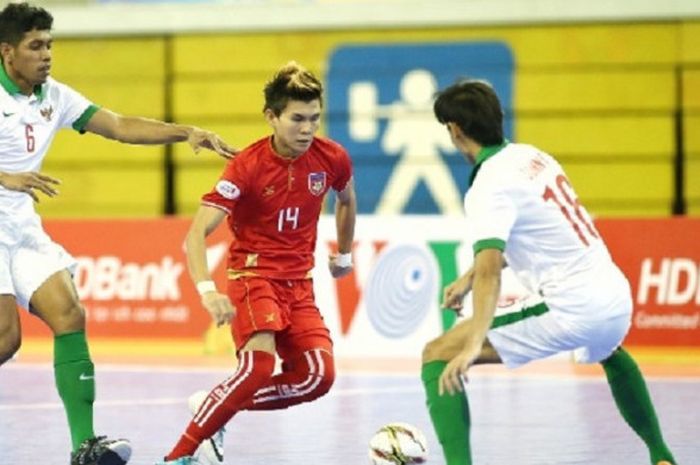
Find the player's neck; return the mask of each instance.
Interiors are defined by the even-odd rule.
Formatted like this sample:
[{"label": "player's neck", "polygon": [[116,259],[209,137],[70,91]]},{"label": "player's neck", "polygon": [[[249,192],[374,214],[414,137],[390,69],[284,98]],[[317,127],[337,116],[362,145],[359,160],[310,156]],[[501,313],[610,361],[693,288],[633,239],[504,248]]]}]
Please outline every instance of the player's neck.
[{"label": "player's neck", "polygon": [[24,79],[10,66],[7,66],[3,61],[0,65],[3,66],[5,74],[15,86],[19,89],[19,93],[26,96],[31,96],[34,90],[35,86]]},{"label": "player's neck", "polygon": [[25,81],[21,80],[17,80],[13,79],[13,80],[18,86],[20,90],[20,93],[25,96],[30,97],[34,91],[35,87],[35,85],[33,85]]},{"label": "player's neck", "polygon": [[281,158],[289,160],[293,160],[299,157],[303,153],[298,153],[294,151],[289,147],[283,144],[280,144],[277,138],[276,139],[273,134],[270,141],[270,145],[274,153]]},{"label": "player's neck", "polygon": [[476,158],[481,151],[483,147],[479,144],[470,140],[467,144],[468,150],[469,155],[473,163],[476,159]]}]

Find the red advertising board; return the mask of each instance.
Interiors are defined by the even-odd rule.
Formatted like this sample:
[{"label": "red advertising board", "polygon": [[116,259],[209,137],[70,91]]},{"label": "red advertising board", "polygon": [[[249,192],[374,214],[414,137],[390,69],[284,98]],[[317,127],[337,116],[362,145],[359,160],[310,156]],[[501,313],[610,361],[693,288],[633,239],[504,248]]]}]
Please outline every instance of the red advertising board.
[{"label": "red advertising board", "polygon": [[[151,338],[197,337],[202,335],[210,324],[210,318],[204,309],[187,273],[183,242],[190,221],[185,219],[144,220],[47,221],[44,225],[47,233],[73,255],[79,262],[74,276],[75,284],[88,317],[88,330],[92,336]],[[207,251],[210,265],[221,290],[225,289],[225,263],[228,245],[228,235],[223,224],[211,237]],[[48,335],[48,331],[41,322],[21,311],[24,336]]]},{"label": "red advertising board", "polygon": [[630,281],[635,305],[632,328],[625,343],[631,345],[660,346],[700,346],[700,218],[671,218],[648,220],[600,220],[595,223],[607,243],[613,257]]},{"label": "red advertising board", "polygon": [[[199,338],[210,327],[210,321],[188,276],[183,243],[190,219],[47,221],[44,228],[79,261],[75,276],[76,286],[88,314],[88,330],[92,336],[124,338]],[[676,218],[649,220],[608,219],[595,222],[616,261],[630,280],[635,304],[634,322],[626,343],[639,346],[700,346],[700,219]],[[358,222],[356,260],[356,273],[346,280],[333,281],[322,268],[316,277],[316,297],[329,325],[335,332],[339,351],[347,344],[349,354],[356,350],[358,341],[367,341],[372,335],[380,345],[389,341],[378,337],[367,320],[364,295],[376,260],[376,242],[386,243],[401,229],[427,242],[445,240],[436,236],[442,231],[460,228],[431,228],[420,232],[400,226],[403,219],[384,220],[374,217]],[[211,237],[208,246],[208,260],[220,289],[224,291],[228,233],[223,225]],[[24,336],[46,336],[50,333],[38,320],[21,311]],[[321,263],[335,238],[334,223],[331,218],[319,234],[319,247],[324,248],[317,259]],[[382,221],[391,224],[386,234],[381,233]],[[432,220],[444,226],[446,219],[437,217],[420,221]],[[419,351],[425,335],[411,352]],[[372,249],[363,260],[362,248]]]}]

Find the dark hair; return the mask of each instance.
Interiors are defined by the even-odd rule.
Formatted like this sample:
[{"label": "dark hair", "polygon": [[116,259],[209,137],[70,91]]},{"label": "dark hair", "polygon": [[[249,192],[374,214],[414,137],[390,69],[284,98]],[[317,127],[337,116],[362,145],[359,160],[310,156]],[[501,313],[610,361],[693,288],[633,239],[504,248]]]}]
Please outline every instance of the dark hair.
[{"label": "dark hair", "polygon": [[0,13],[0,43],[4,42],[16,46],[20,43],[26,33],[35,30],[51,30],[53,22],[53,18],[51,14],[43,8],[31,6],[24,1],[23,3],[9,3]]},{"label": "dark hair", "polygon": [[504,115],[497,95],[491,85],[484,81],[469,79],[458,82],[438,93],[434,105],[434,113],[438,121],[443,124],[451,122],[456,124],[466,136],[483,146],[503,144],[503,119]]},{"label": "dark hair", "polygon": [[305,102],[310,102],[317,99],[322,103],[322,97],[323,87],[320,81],[310,72],[295,62],[291,61],[281,68],[265,86],[264,91],[265,102],[263,110],[271,109],[275,115],[279,116],[287,105],[290,100],[297,100]]}]

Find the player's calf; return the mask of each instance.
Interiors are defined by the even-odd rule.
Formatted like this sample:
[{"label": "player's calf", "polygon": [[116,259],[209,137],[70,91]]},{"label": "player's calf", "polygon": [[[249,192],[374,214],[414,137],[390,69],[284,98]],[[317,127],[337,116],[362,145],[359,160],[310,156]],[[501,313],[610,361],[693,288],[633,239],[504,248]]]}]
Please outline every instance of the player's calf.
[{"label": "player's calf", "polygon": [[[194,463],[198,463],[201,465],[222,465],[224,462],[224,443],[225,427],[222,427],[213,435],[201,443],[194,456]],[[209,393],[206,391],[202,390],[196,392],[189,397],[188,404],[190,411],[194,416],[207,398]]]},{"label": "player's calf", "polygon": [[3,333],[0,337],[0,366],[12,358],[18,351],[21,345],[21,336],[10,333]]},{"label": "player's calf", "polygon": [[0,325],[0,365],[12,358],[14,354],[18,351],[21,345],[21,331],[19,323],[19,316],[14,307],[14,300],[11,301],[13,305],[6,305],[5,302],[11,302],[7,296],[0,296]]}]

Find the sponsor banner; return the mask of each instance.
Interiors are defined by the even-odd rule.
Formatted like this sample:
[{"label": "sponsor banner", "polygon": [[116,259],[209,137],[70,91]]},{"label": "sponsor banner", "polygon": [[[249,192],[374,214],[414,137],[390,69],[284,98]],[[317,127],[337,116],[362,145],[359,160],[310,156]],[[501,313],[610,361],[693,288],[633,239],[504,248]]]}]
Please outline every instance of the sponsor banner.
[{"label": "sponsor banner", "polygon": [[671,218],[651,220],[598,220],[596,224],[607,244],[614,259],[628,278],[631,284],[635,308],[632,326],[626,343],[632,345],[669,346],[700,346],[700,242],[700,218]]},{"label": "sponsor banner", "polygon": [[[443,288],[467,268],[471,261],[471,246],[465,238],[464,218],[455,217],[421,216],[382,217],[359,216],[353,253],[355,266],[352,274],[340,280],[332,279],[326,266],[328,254],[335,250],[335,225],[333,216],[323,216],[319,226],[314,281],[317,303],[333,335],[337,354],[346,357],[417,357],[426,342],[454,324],[455,313],[439,309]],[[50,235],[76,257],[78,265],[75,275],[76,288],[88,313],[89,331],[92,336],[128,338],[202,338],[212,325],[187,274],[183,243],[189,222],[186,218],[136,221],[48,221],[45,226]],[[612,254],[630,280],[636,304],[633,326],[628,339],[628,344],[660,346],[700,345],[700,249],[692,238],[700,235],[700,220],[599,220],[597,225],[610,246]],[[229,238],[223,225],[210,239],[207,251],[210,265],[220,290],[225,290],[225,262]],[[524,296],[525,292],[506,269],[501,302],[504,306]],[[49,335],[48,331],[34,318],[23,315],[24,336]]]},{"label": "sponsor banner", "polygon": [[319,306],[334,335],[335,349],[338,356],[365,357],[419,357],[424,343],[442,333],[444,327],[450,327],[454,319],[452,312],[442,313],[438,304],[443,285],[457,277],[459,262],[458,257],[469,252],[460,242],[460,233],[465,229],[459,218],[442,221],[437,217],[408,216],[391,218],[359,216],[356,226],[355,244],[353,250],[354,272],[341,280],[333,280],[325,266],[327,251],[335,248],[335,225],[331,217],[320,223],[315,287]]},{"label": "sponsor banner", "polygon": [[[199,303],[199,297],[188,276],[183,245],[189,221],[181,219],[160,219],[156,220],[128,220],[44,221],[44,227],[53,240],[62,245],[77,261],[74,280],[81,302],[87,311],[88,329],[90,336],[168,338],[201,336],[209,326],[209,317]],[[226,229],[223,225],[212,234],[207,252],[209,264],[220,287],[224,291],[225,264],[228,242]],[[37,319],[23,315],[22,326],[26,336],[50,334]]]}]

